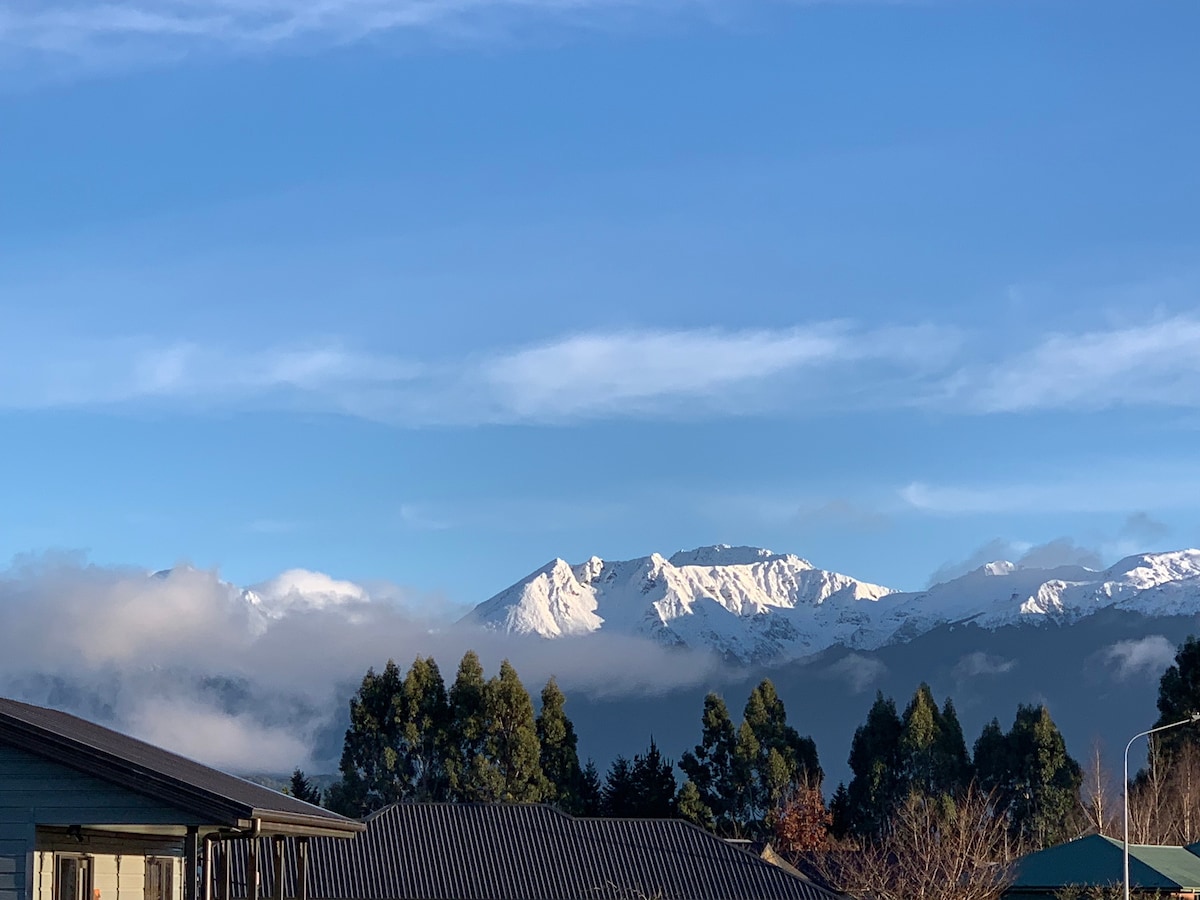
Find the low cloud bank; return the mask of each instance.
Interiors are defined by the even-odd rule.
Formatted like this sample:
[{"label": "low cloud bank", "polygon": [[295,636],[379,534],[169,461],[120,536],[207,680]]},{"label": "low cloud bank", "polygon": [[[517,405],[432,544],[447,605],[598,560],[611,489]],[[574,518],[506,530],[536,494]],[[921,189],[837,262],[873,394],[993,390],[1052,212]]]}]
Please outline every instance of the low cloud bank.
[{"label": "low cloud bank", "polygon": [[1141,639],[1119,641],[1108,647],[1105,652],[1108,661],[1114,665],[1116,674],[1119,679],[1126,679],[1136,676],[1159,678],[1164,670],[1173,664],[1176,651],[1176,645],[1162,635],[1152,635]]},{"label": "low cloud bank", "polygon": [[252,599],[214,573],[183,568],[155,575],[133,568],[94,566],[73,557],[41,556],[22,559],[0,575],[0,694],[80,714],[213,765],[236,772],[285,772],[298,765],[321,772],[335,768],[348,698],[369,666],[380,667],[391,657],[404,668],[418,655],[435,657],[449,683],[465,650],[476,649],[489,673],[510,657],[532,694],[553,674],[566,692],[594,696],[659,693],[702,680],[720,665],[711,655],[663,648],[648,641],[598,635],[579,641],[510,638],[454,624],[443,602],[394,585],[374,585],[360,594],[315,573],[284,573],[293,581],[310,574],[307,584],[329,584],[338,590],[313,597],[285,592]]}]

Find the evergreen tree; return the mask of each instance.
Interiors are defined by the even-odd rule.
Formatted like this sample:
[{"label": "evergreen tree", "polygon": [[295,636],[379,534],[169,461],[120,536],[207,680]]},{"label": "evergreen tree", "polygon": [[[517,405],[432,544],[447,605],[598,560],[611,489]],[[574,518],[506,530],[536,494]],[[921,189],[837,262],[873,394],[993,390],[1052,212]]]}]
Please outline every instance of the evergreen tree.
[{"label": "evergreen tree", "polygon": [[316,805],[321,803],[321,792],[310,781],[298,766],[292,773],[287,791],[292,796],[301,801]]},{"label": "evergreen tree", "polygon": [[999,791],[1007,781],[1012,767],[1009,758],[1009,749],[1006,736],[997,719],[993,718],[983,729],[973,748],[973,767],[980,789],[985,792]]},{"label": "evergreen tree", "polygon": [[1039,848],[1062,842],[1076,836],[1080,809],[1081,767],[1067,752],[1064,740],[1045,707],[1020,705],[1007,741],[1011,767],[1007,786],[1008,802],[1012,826],[1016,836]]},{"label": "evergreen tree", "polygon": [[831,829],[833,835],[839,839],[845,838],[854,831],[853,813],[848,790],[844,782],[839,782],[830,801]]},{"label": "evergreen tree", "polygon": [[1065,742],[1045,707],[1020,705],[1010,731],[1005,735],[996,719],[986,725],[974,746],[974,766],[980,790],[994,792],[997,812],[1005,817],[1011,836],[1036,850],[1074,837],[1078,834],[1082,769],[1067,752]]},{"label": "evergreen tree", "polygon": [[711,832],[715,830],[715,822],[713,814],[702,798],[700,792],[695,783],[689,779],[684,782],[678,793],[676,804],[678,813],[680,817],[694,824]]},{"label": "evergreen tree", "polygon": [[847,811],[841,814],[841,824],[847,824],[853,833],[865,837],[877,837],[886,830],[890,817],[904,795],[904,782],[901,763],[900,743],[903,726],[893,701],[879,691],[864,724],[857,729],[852,740],[849,764],[854,775],[847,789]]},{"label": "evergreen tree", "polygon": [[450,797],[456,801],[467,802],[485,799],[486,790],[482,780],[486,762],[484,756],[486,732],[486,715],[484,700],[486,686],[483,668],[475,651],[467,651],[460,662],[455,680],[449,692],[449,716],[446,755],[447,778]]},{"label": "evergreen tree", "polygon": [[408,798],[420,802],[438,802],[446,799],[449,791],[449,778],[446,762],[450,712],[444,683],[436,663],[432,658],[417,657],[405,678],[397,712],[402,744],[401,766],[409,781]]},{"label": "evergreen tree", "polygon": [[551,787],[547,799],[554,799],[558,807],[569,813],[582,814],[581,798],[583,773],[579,764],[576,735],[573,725],[564,710],[565,697],[552,677],[541,692],[541,711],[536,721],[537,736],[539,741],[541,767]]},{"label": "evergreen tree", "polygon": [[676,812],[675,799],[677,786],[671,761],[663,757],[652,736],[647,753],[636,755],[630,771],[634,800],[630,815],[645,818],[673,818]]},{"label": "evergreen tree", "polygon": [[395,661],[389,660],[381,674],[369,669],[357,691],[350,701],[350,727],[346,732],[340,765],[341,781],[330,793],[331,807],[347,815],[360,816],[404,799],[408,782],[399,750],[401,739],[396,713],[402,698],[403,681]]},{"label": "evergreen tree", "polygon": [[941,711],[937,706],[929,686],[923,683],[918,688],[903,715],[900,748],[903,784],[902,793],[915,792],[931,798],[959,796],[970,781],[970,765],[960,723],[952,702],[948,698]]},{"label": "evergreen tree", "polygon": [[744,728],[749,730],[748,736],[740,730],[736,747],[737,764],[735,774],[741,788],[739,795],[743,802],[740,817],[751,832],[765,835],[767,817],[784,797],[806,786],[819,787],[822,775],[815,745],[811,738],[803,737],[788,724],[785,707],[772,682],[765,678],[750,694],[744,710]]},{"label": "evergreen tree", "polygon": [[[1160,715],[1154,726],[1159,727],[1188,719],[1195,712],[1200,711],[1200,641],[1190,634],[1176,652],[1174,664],[1167,668],[1160,679],[1157,704]],[[1163,753],[1166,760],[1172,759],[1183,745],[1200,743],[1200,723],[1174,728],[1152,737],[1157,750]]]},{"label": "evergreen tree", "polygon": [[691,751],[686,752],[681,756],[680,767],[695,786],[703,804],[712,814],[716,833],[730,835],[736,831],[735,807],[738,795],[734,769],[737,737],[724,700],[716,693],[709,693],[704,700],[701,742]]},{"label": "evergreen tree", "polygon": [[765,788],[758,783],[759,755],[762,747],[748,722],[743,721],[738,729],[733,762],[733,794],[730,818],[733,834],[740,837],[755,834],[766,809]]},{"label": "evergreen tree", "polygon": [[493,802],[520,803],[538,802],[545,798],[549,786],[540,764],[540,750],[532,702],[511,663],[504,659],[499,674],[487,682],[484,695],[485,731],[484,751],[485,763],[479,770],[486,799]]},{"label": "evergreen tree", "polygon": [[902,728],[900,740],[901,775],[904,793],[916,791],[926,796],[936,796],[938,779],[936,749],[940,733],[940,714],[928,684],[921,683],[902,715]]},{"label": "evergreen tree", "polygon": [[598,770],[593,760],[589,758],[583,769],[578,800],[578,815],[589,817],[595,817],[603,814],[602,795],[603,787]]},{"label": "evergreen tree", "polygon": [[602,812],[605,817],[619,818],[632,816],[636,806],[636,800],[630,760],[619,754],[610,765],[602,793]]},{"label": "evergreen tree", "polygon": [[965,742],[964,734],[952,700],[948,697],[944,703],[941,714],[941,729],[934,749],[939,777],[936,787],[940,792],[959,796],[970,784],[974,775]]}]

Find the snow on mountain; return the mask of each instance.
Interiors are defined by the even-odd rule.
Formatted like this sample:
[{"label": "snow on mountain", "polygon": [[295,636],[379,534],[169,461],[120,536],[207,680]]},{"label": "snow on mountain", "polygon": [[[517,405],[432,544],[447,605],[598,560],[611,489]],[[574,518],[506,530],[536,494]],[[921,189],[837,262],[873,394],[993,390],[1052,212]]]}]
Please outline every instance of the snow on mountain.
[{"label": "snow on mountain", "polygon": [[992,562],[961,577],[915,593],[902,593],[817,568],[799,557],[758,548],[721,545],[680,552],[667,559],[657,554],[628,561],[607,561],[594,557],[576,567],[558,559],[475,608],[464,620],[499,632],[555,638],[605,632],[648,636],[663,644],[709,649],[741,663],[797,659],[835,645],[868,649],[911,639],[942,625],[970,620],[988,630],[1019,623],[1072,622],[1112,605],[1151,616],[1200,613],[1200,550],[1133,556],[1099,572],[1078,566],[1028,569],[1006,561]]},{"label": "snow on mountain", "polygon": [[187,565],[183,565],[152,573],[150,577],[158,580],[201,579],[213,582],[222,589],[230,603],[245,611],[249,629],[255,633],[263,633],[271,621],[280,620],[291,613],[336,608],[350,621],[356,620],[355,607],[372,601],[368,591],[356,583],[335,579],[323,573],[300,569],[288,570],[273,578],[245,589],[218,578],[215,573],[202,571]]},{"label": "snow on mountain", "polygon": [[558,559],[477,607],[466,619],[494,630],[552,638],[604,631],[648,636],[665,645],[706,647],[739,661],[794,656],[823,649],[832,642],[847,642],[871,620],[867,607],[892,593],[890,589],[819,569],[801,558],[754,548],[734,548],[722,545],[678,553],[669,560],[658,554],[627,561],[605,561],[595,557],[574,567]]},{"label": "snow on mountain", "polygon": [[335,579],[323,573],[300,569],[293,569],[284,572],[272,579],[253,586],[246,591],[248,601],[259,608],[267,617],[276,619],[293,610],[318,609],[369,602],[370,598],[366,590],[361,586],[352,582]]}]

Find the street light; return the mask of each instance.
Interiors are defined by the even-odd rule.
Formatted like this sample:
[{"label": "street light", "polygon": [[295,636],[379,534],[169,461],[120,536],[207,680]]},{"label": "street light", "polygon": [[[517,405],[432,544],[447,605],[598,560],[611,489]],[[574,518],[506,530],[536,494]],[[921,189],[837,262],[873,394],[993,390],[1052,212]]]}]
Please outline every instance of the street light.
[{"label": "street light", "polygon": [[1124,832],[1123,853],[1124,875],[1123,879],[1124,889],[1124,900],[1130,900],[1129,847],[1128,758],[1130,748],[1137,739],[1148,735],[1180,726],[1200,721],[1200,712],[1194,712],[1187,719],[1154,728],[1140,733],[1131,738],[1125,749],[1124,756],[1124,779],[1123,783],[1124,791]]}]

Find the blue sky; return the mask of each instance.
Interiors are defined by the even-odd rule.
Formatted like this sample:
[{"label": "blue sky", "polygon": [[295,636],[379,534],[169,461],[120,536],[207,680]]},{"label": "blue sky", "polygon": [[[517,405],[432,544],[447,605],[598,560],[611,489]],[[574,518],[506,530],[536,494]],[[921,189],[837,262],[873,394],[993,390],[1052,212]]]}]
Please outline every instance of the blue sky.
[{"label": "blue sky", "polygon": [[4,443],[0,557],[68,550],[99,562],[161,567],[186,559],[247,584],[297,566],[358,580],[387,579],[457,603],[476,603],[555,556],[620,558],[717,542],[760,544],[895,587],[917,589],[946,564],[994,554],[1090,559],[1200,544],[1200,254],[1200,126],[1193,109],[1200,7],[1191,2],[771,2],[767,0],[334,0],[319,7],[299,0],[42,0],[11,6],[0,18],[0,421]]}]

